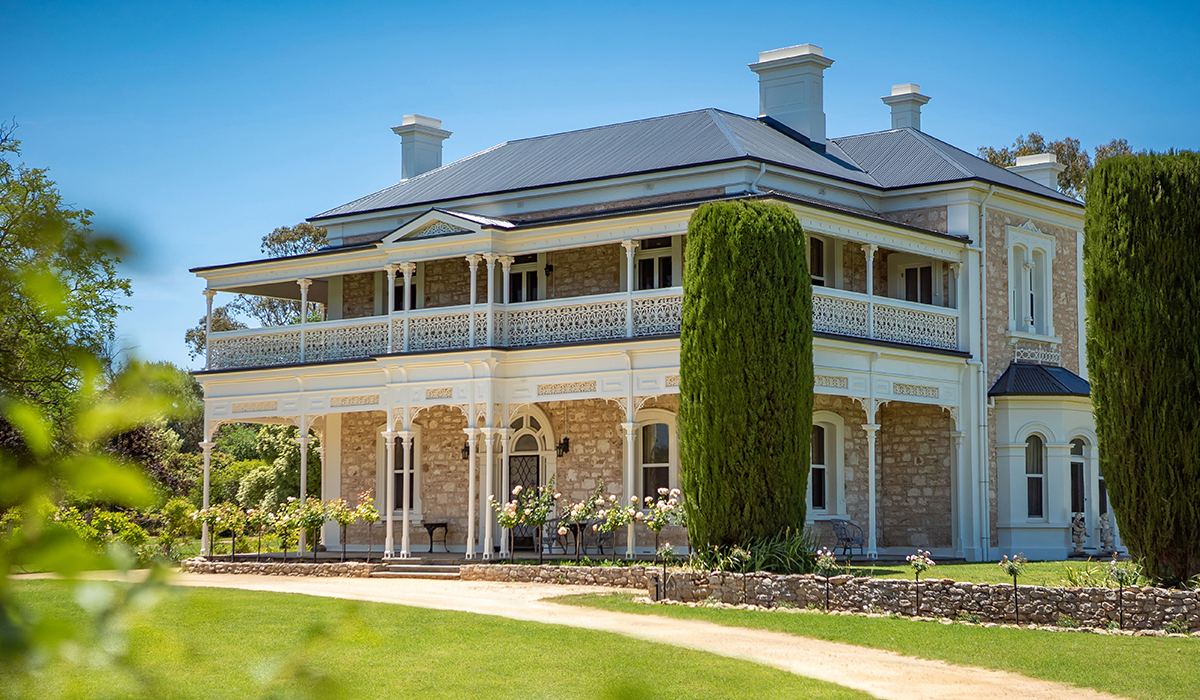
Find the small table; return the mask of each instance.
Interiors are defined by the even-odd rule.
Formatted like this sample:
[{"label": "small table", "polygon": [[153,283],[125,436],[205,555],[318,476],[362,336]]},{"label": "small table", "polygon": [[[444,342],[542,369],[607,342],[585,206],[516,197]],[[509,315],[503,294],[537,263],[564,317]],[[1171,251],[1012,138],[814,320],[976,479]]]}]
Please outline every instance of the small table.
[{"label": "small table", "polygon": [[429,553],[433,553],[434,541],[434,534],[439,527],[443,532],[443,548],[448,552],[446,541],[448,533],[448,523],[443,522],[433,523],[427,522],[423,524],[428,533],[430,542]]}]

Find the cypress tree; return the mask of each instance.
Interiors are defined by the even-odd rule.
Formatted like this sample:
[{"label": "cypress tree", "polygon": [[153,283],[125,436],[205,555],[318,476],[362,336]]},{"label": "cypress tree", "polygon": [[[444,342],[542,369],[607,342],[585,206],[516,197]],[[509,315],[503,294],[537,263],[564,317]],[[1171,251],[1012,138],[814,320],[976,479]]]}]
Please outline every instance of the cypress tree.
[{"label": "cypress tree", "polygon": [[681,339],[681,385],[679,427],[681,474],[691,540],[699,546],[729,546],[804,528],[813,400],[812,295],[805,235],[796,216],[786,206],[752,201],[705,203],[692,215],[688,230]]},{"label": "cypress tree", "polygon": [[1123,541],[1133,556],[1142,558],[1147,574],[1167,584],[1180,584],[1200,572],[1200,156],[1194,152],[1113,157],[1096,166],[1089,178],[1084,247],[1088,326],[1088,363],[1099,445],[1099,459]]}]

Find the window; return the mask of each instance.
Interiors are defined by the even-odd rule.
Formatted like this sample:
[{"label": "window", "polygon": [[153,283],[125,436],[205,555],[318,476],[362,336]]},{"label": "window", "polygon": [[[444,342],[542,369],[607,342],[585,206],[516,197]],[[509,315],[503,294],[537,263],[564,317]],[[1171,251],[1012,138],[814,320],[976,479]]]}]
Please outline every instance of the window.
[{"label": "window", "polygon": [[828,498],[825,427],[816,424],[812,429],[811,446],[811,470],[810,474],[811,486],[811,504],[814,511],[827,511]]},{"label": "window", "polygon": [[822,239],[810,236],[809,243],[810,262],[809,267],[813,286],[827,286],[825,266],[825,243]]},{"label": "window", "polygon": [[904,298],[908,301],[927,304],[933,304],[933,265],[928,265],[905,267],[902,273],[904,277]]},{"label": "window", "polygon": [[1071,443],[1071,513],[1084,513],[1085,505],[1085,468],[1084,458],[1085,443],[1080,439],[1075,439]]},{"label": "window", "polygon": [[510,269],[510,280],[509,303],[517,303],[531,301],[535,301],[539,298],[538,294],[539,280],[537,254],[515,256],[514,262]]},{"label": "window", "polygon": [[1043,233],[1030,221],[1021,227],[1008,227],[1007,237],[1009,277],[1009,331],[1053,337],[1055,333],[1053,319],[1053,298],[1052,271],[1056,242],[1054,237]]},{"label": "window", "polygon": [[[404,285],[402,277],[398,277],[396,283],[396,290],[394,296],[394,311],[404,311]],[[417,286],[414,275],[414,280],[409,286],[409,309],[417,309]]]},{"label": "window", "polygon": [[[394,481],[395,495],[395,503],[401,506],[404,496],[404,477],[406,473],[404,467],[403,438],[395,437],[394,462],[391,469]],[[418,467],[415,450],[416,443],[415,438],[409,445],[410,466],[407,473],[409,491],[408,508],[412,510],[415,502],[416,490],[415,473]]]},{"label": "window", "polygon": [[1027,480],[1027,516],[1032,519],[1044,518],[1044,443],[1038,435],[1030,435],[1026,441],[1025,468]]},{"label": "window", "polygon": [[642,498],[657,496],[659,488],[670,488],[670,445],[669,426],[663,422],[641,426],[641,437]]},{"label": "window", "polygon": [[661,289],[675,286],[673,273],[674,259],[673,253],[674,247],[673,236],[644,240],[639,243],[639,249],[636,255],[635,271],[637,284],[636,289],[641,290]]}]

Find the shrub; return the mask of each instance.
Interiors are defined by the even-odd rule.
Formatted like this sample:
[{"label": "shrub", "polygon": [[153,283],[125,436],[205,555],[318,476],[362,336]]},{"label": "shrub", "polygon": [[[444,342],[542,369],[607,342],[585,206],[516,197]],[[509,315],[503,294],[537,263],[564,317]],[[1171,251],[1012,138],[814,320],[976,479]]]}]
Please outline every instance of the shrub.
[{"label": "shrub", "polygon": [[696,549],[692,561],[693,568],[741,573],[764,571],[781,574],[814,573],[816,565],[815,542],[808,531],[795,531],[787,529],[776,535],[754,539],[741,546],[714,546],[704,549]]},{"label": "shrub", "polygon": [[1164,626],[1164,631],[1173,634],[1186,634],[1190,631],[1185,617],[1177,617]]},{"label": "shrub", "polygon": [[1087,350],[1100,462],[1123,541],[1135,558],[1142,558],[1149,577],[1176,586],[1200,572],[1200,429],[1200,403],[1195,398],[1200,379],[1200,225],[1200,153],[1172,153],[1106,158],[1089,176],[1084,251],[1088,328]]},{"label": "shrub", "polygon": [[1077,619],[1069,615],[1062,615],[1057,619],[1056,624],[1058,627],[1074,629],[1081,627],[1081,622]]},{"label": "shrub", "polygon": [[784,205],[742,201],[705,204],[698,208],[689,222],[681,337],[681,385],[679,425],[682,482],[690,536],[699,549],[722,548],[775,537],[791,528],[803,528],[809,467],[813,392],[811,280],[808,274],[805,235],[795,215]]}]

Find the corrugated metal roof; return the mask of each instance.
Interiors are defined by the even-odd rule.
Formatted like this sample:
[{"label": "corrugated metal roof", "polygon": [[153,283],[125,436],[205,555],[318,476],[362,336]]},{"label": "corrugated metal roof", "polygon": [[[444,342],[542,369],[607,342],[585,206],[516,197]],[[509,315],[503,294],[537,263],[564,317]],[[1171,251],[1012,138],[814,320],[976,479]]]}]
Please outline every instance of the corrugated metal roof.
[{"label": "corrugated metal roof", "polygon": [[313,217],[317,220],[358,213],[450,201],[461,198],[741,159],[770,162],[884,189],[975,178],[1066,201],[1072,199],[915,130],[906,128],[829,140],[823,153],[811,146],[804,137],[766,118],[754,119],[715,109],[708,109],[507,142],[459,160]]},{"label": "corrugated metal roof", "polygon": [[1090,384],[1066,368],[1013,362],[998,379],[989,392],[988,396],[1090,396]]}]

